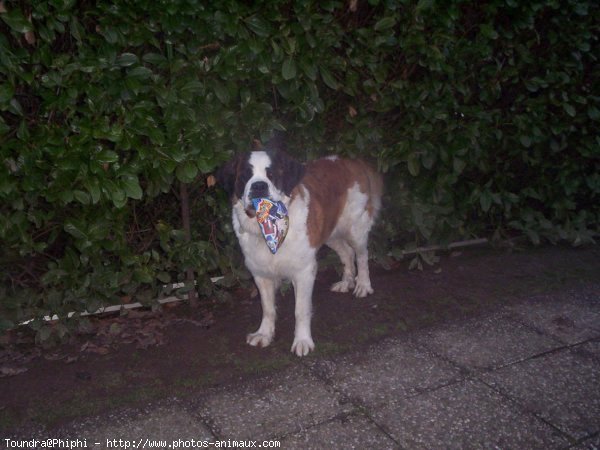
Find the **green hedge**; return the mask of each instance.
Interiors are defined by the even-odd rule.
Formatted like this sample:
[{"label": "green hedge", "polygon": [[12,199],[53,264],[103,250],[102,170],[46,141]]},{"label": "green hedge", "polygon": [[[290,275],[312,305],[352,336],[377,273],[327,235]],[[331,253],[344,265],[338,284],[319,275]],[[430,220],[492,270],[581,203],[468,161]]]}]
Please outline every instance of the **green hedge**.
[{"label": "green hedge", "polygon": [[[265,141],[275,130],[286,130],[289,150],[303,160],[328,153],[372,158],[388,176],[386,206],[374,246],[378,257],[396,256],[403,247],[475,236],[526,234],[533,240],[589,242],[598,231],[600,182],[598,5],[597,1],[502,1],[480,2],[422,0],[209,2],[199,0],[94,2],[22,0],[0,2],[0,311],[0,328],[51,312],[84,311],[128,299],[148,302],[157,296],[164,283],[184,280],[187,268],[195,269],[202,295],[221,295],[207,280],[212,275],[224,273],[226,286],[245,276],[231,231],[224,193],[206,186],[206,177],[235,151],[249,149],[255,139]],[[187,245],[179,214],[179,182],[191,184],[193,243]]]}]

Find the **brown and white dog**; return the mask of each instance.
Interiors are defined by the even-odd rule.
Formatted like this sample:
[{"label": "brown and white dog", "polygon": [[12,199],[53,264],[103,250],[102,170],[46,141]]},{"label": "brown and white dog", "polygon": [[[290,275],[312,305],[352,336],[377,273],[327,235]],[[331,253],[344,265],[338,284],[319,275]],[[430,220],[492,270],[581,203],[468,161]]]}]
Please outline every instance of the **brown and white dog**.
[{"label": "brown and white dog", "polygon": [[[335,292],[347,292],[351,290],[358,298],[373,293],[369,275],[367,242],[369,232],[380,209],[383,183],[380,175],[363,161],[329,157],[302,164],[282,152],[266,150],[239,154],[218,171],[217,178],[231,196],[233,207],[233,226],[245,258],[245,262],[253,277],[260,293],[263,313],[261,324],[257,331],[247,336],[247,343],[253,346],[268,346],[273,339],[275,328],[275,295],[280,282],[285,279],[291,280],[295,291],[295,335],[291,350],[299,356],[307,355],[314,347],[311,332],[312,293],[317,269],[316,253],[324,243],[337,252],[344,266],[342,280],[332,285],[331,290]],[[281,201],[286,205],[289,216],[289,228],[285,241],[275,255],[269,250],[258,226],[252,198],[266,197],[274,201]],[[356,275],[355,258],[358,271]]]}]

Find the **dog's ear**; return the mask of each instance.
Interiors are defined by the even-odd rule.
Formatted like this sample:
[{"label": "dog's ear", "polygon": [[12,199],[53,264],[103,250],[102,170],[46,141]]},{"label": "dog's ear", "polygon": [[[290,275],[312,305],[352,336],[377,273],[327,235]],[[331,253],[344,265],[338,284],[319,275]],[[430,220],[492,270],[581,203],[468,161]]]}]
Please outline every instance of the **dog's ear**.
[{"label": "dog's ear", "polygon": [[273,177],[272,181],[278,189],[282,190],[287,196],[290,196],[292,191],[301,180],[303,178],[305,171],[305,166],[294,158],[283,152],[279,151],[269,151],[268,153],[271,158],[272,163],[271,166]]},{"label": "dog's ear", "polygon": [[239,163],[242,155],[235,155],[232,159],[219,168],[215,174],[216,179],[218,184],[225,190],[230,197],[234,194],[238,170]]}]

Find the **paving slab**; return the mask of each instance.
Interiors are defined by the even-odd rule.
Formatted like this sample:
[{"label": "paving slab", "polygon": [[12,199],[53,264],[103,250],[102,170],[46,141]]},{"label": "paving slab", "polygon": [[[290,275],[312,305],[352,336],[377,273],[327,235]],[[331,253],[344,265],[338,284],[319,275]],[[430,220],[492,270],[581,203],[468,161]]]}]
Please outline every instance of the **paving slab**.
[{"label": "paving slab", "polygon": [[593,340],[585,343],[575,348],[582,351],[587,352],[600,360],[600,338]]},{"label": "paving slab", "polygon": [[571,450],[600,450],[600,434],[596,434],[595,436],[585,439],[582,440],[578,445],[574,446]]},{"label": "paving slab", "polygon": [[552,294],[537,295],[506,307],[517,316],[519,320],[531,326],[568,344],[573,344],[600,336],[600,300],[595,302],[588,298],[584,298],[584,294],[579,291],[576,295],[565,291]]},{"label": "paving slab", "polygon": [[350,398],[368,406],[374,406],[411,395],[455,381],[461,377],[460,370],[449,363],[433,355],[425,349],[419,348],[406,339],[392,339],[369,347],[365,350],[328,361],[323,369],[323,362],[314,369],[328,372],[325,375],[334,386]]},{"label": "paving slab", "polygon": [[281,448],[288,449],[312,449],[316,450],[329,449],[394,449],[398,448],[397,444],[375,424],[362,414],[355,414],[318,425],[285,438],[281,442]]},{"label": "paving slab", "polygon": [[495,314],[490,316],[484,316],[454,323],[441,325],[416,334],[416,340],[426,347],[460,365],[472,369],[488,369],[502,366],[564,345],[552,337],[542,334],[512,319],[508,314]]},{"label": "paving slab", "polygon": [[216,391],[201,399],[198,411],[211,425],[220,439],[250,439],[263,440],[284,436],[351,411],[353,407],[342,399],[339,394],[335,393],[322,381],[313,375],[302,364],[260,379],[251,381],[241,386],[224,388]]},{"label": "paving slab", "polygon": [[126,409],[113,412],[106,416],[88,418],[76,421],[61,428],[55,434],[59,439],[81,440],[85,439],[88,447],[96,450],[114,448],[174,448],[172,443],[198,441],[204,441],[213,442],[215,439],[207,426],[199,419],[185,410],[184,405],[179,402],[174,402],[169,405],[151,405],[145,408],[137,409]]},{"label": "paving slab", "polygon": [[583,438],[600,431],[600,361],[576,349],[564,349],[546,355],[503,368],[483,375],[482,380],[498,389],[550,423],[577,439]]},{"label": "paving slab", "polygon": [[460,382],[390,404],[373,413],[373,419],[385,429],[400,444],[401,448],[412,449],[457,449],[466,448],[539,449],[560,448],[568,445],[569,441],[549,425],[529,414],[524,413],[515,405],[482,383],[472,380]]}]

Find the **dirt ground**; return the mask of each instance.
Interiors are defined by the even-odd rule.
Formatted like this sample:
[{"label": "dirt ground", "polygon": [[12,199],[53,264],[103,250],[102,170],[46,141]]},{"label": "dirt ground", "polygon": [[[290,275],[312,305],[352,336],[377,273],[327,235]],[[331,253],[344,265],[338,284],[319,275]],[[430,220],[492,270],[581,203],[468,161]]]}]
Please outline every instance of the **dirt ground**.
[{"label": "dirt ground", "polygon": [[[258,327],[260,319],[260,300],[249,291],[237,291],[232,302],[207,308],[191,309],[183,305],[156,312],[135,312],[126,317],[113,316],[93,320],[92,333],[79,335],[66,344],[50,349],[39,349],[17,333],[2,337],[0,358],[0,431],[57,426],[73,418],[97,414],[122,406],[132,406],[161,398],[192,395],[201,389],[235,382],[303,362],[289,352],[293,337],[293,291],[289,289],[278,297],[277,333],[272,345],[264,350],[245,345],[245,335]],[[327,287],[339,277],[331,267],[319,273],[314,292],[313,336],[317,350],[307,358],[335,355],[390,336],[488,311],[521,297],[574,286],[583,281],[597,281],[600,290],[600,248],[593,246],[588,248],[550,247],[508,251],[480,248],[442,254],[439,264],[417,271],[408,271],[409,260],[400,262],[388,271],[371,263],[372,283],[376,293],[365,299],[356,299],[350,294],[330,293]]]}]

